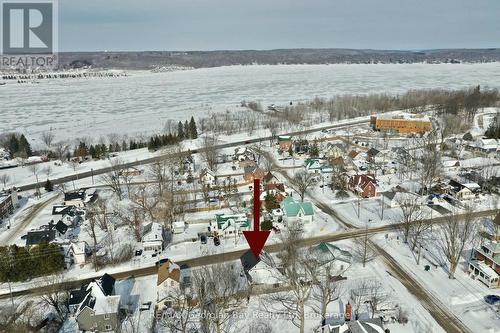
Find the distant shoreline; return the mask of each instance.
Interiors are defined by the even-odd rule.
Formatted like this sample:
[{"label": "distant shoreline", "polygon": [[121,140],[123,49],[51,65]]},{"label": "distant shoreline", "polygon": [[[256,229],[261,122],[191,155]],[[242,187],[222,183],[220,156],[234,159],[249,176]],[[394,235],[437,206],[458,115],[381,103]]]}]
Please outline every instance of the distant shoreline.
[{"label": "distant shoreline", "polygon": [[261,65],[296,64],[367,64],[438,63],[487,63],[500,61],[500,49],[452,49],[413,51],[339,49],[298,49],[264,50],[222,51],[154,51],[132,52],[67,52],[59,53],[59,63],[62,68],[78,68],[84,64],[97,69],[146,70],[151,70],[155,68],[167,67],[206,68],[239,65],[248,65],[257,64]]}]

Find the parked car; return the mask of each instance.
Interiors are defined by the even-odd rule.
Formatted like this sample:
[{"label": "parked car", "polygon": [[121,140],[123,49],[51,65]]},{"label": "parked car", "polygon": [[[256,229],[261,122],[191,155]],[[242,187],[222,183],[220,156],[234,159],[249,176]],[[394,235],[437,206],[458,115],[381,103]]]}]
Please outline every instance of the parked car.
[{"label": "parked car", "polygon": [[212,239],[214,240],[214,244],[215,246],[219,246],[220,245],[220,241],[219,237],[216,236]]},{"label": "parked car", "polygon": [[485,302],[489,304],[494,305],[498,303],[500,303],[500,296],[496,295],[488,295],[484,297]]},{"label": "parked car", "polygon": [[205,235],[201,235],[200,238],[201,244],[206,244],[207,242],[207,236]]}]

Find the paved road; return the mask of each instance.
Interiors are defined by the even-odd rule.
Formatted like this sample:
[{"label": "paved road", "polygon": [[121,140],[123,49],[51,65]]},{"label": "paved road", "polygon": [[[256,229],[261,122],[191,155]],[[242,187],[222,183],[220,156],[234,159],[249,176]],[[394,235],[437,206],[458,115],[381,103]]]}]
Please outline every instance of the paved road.
[{"label": "paved road", "polygon": [[[302,247],[308,247],[323,242],[332,242],[342,240],[355,238],[373,234],[384,233],[397,230],[401,227],[400,223],[387,225],[365,229],[358,229],[354,228],[333,233],[306,238],[301,240],[299,245]],[[248,250],[244,249],[242,250],[237,250],[184,260],[175,261],[180,265],[186,264],[191,267],[195,267],[237,260]],[[141,268],[128,268],[121,272],[112,274],[116,279],[121,280],[134,276],[145,276],[158,274],[156,266],[149,266]],[[28,288],[13,292],[14,297],[18,296],[34,294],[34,295],[42,293],[47,286]],[[282,248],[282,243],[268,244],[264,248],[265,251],[271,253],[279,252]],[[65,282],[63,287],[69,286],[73,288],[77,288],[91,279],[78,279],[70,282]],[[437,224],[442,223],[446,220],[441,217],[429,220],[430,223]],[[486,216],[491,215],[492,211],[486,211],[482,212],[478,212],[475,216]],[[0,294],[0,299],[4,299],[10,297],[9,293]],[[103,275],[100,271],[96,276]]]},{"label": "paved road", "polygon": [[[104,174],[112,171],[112,166],[102,168],[70,175],[63,177],[51,179],[52,184],[60,184]],[[340,124],[324,126],[316,128],[282,134],[279,135],[289,135],[294,136],[321,131],[327,129],[349,127],[349,126],[361,124],[369,122],[368,118],[360,120],[354,120],[346,124]],[[126,168],[152,163],[163,160],[171,155],[170,153],[161,155],[140,160],[125,163],[115,167]],[[222,144],[217,145],[216,148],[219,149],[234,147],[249,144],[267,141],[274,138],[271,136],[245,140]],[[43,187],[44,182],[39,182],[25,185],[18,187],[22,191],[31,190],[39,187]],[[199,153],[205,150],[202,148],[190,150],[193,153]]]}]

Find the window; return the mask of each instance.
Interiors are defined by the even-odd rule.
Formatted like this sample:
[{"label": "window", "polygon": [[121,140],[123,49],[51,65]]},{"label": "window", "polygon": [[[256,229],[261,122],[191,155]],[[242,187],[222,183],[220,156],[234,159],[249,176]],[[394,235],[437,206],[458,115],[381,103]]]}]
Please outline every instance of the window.
[{"label": "window", "polygon": [[110,319],[110,315],[109,314],[105,314],[104,317],[105,319],[109,320]]},{"label": "window", "polygon": [[105,330],[107,331],[111,331],[112,329],[111,325],[105,325]]}]

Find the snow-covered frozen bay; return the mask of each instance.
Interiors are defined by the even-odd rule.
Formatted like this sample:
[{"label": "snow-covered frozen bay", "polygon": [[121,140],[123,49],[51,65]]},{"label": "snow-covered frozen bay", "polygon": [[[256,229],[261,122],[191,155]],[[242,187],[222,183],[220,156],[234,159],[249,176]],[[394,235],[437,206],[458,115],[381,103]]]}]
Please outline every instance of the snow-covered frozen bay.
[{"label": "snow-covered frozen bay", "polygon": [[316,96],[329,97],[339,94],[387,93],[394,94],[420,88],[460,88],[479,84],[490,87],[500,88],[500,63],[482,64],[397,64],[385,65],[319,65],[235,66],[162,73],[133,72],[127,77],[96,79],[43,80],[38,84],[18,84],[11,81],[0,87],[0,133],[15,130],[37,139],[42,131],[52,129],[59,139],[86,136],[97,137],[111,133],[129,134],[133,135],[161,130],[168,119],[183,120],[193,116],[198,117],[207,115],[209,111],[237,110],[242,100],[260,100],[263,105],[310,99]]}]

